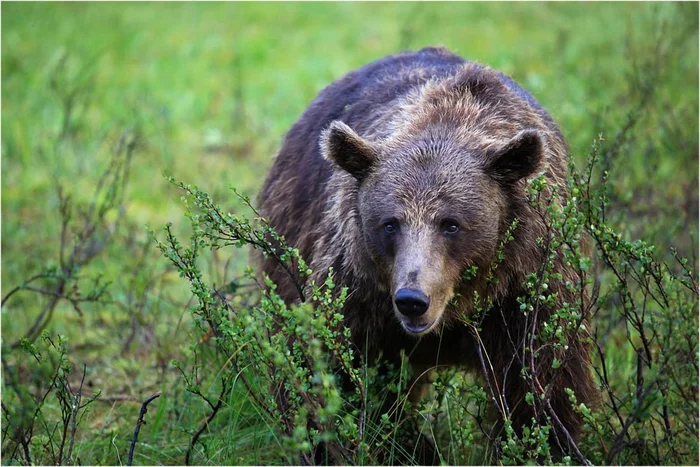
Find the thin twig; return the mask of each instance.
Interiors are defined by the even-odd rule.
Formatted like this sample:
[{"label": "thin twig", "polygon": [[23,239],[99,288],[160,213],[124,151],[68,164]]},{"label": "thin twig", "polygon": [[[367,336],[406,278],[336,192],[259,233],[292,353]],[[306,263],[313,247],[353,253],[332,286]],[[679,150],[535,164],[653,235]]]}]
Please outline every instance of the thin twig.
[{"label": "thin twig", "polygon": [[138,439],[138,435],[140,431],[142,425],[145,424],[144,417],[147,412],[147,408],[148,404],[157,398],[161,396],[161,392],[157,392],[151,396],[143,402],[137,422],[134,431],[130,445],[130,448],[128,456],[127,467],[132,465],[134,451],[136,443]]},{"label": "thin twig", "polygon": [[75,437],[77,429],[77,421],[78,411],[85,406],[81,406],[82,393],[86,374],[87,367],[84,363],[83,374],[78,391],[73,396],[72,416],[71,429],[71,435],[69,447],[66,460],[67,459],[66,463],[71,465],[72,461],[72,454],[74,446],[75,441]]},{"label": "thin twig", "polygon": [[185,465],[190,465],[190,457],[196,443],[203,432],[208,428],[210,423],[216,416],[223,405],[226,396],[233,387],[228,385],[225,379],[222,383],[222,389],[216,405],[212,409],[211,413],[204,423],[193,436],[186,454]]},{"label": "thin twig", "polygon": [[27,289],[28,284],[38,279],[43,278],[53,278],[54,276],[50,274],[44,273],[40,273],[28,279],[22,284],[17,286],[7,293],[2,299],[0,306],[5,304],[10,297],[15,293],[21,290]]},{"label": "thin twig", "polygon": [[545,404],[547,411],[550,416],[560,432],[563,433],[567,440],[570,447],[574,453],[582,463],[584,465],[588,466],[592,465],[588,459],[582,454],[573,438],[561,421],[553,408],[549,399],[545,399]]}]

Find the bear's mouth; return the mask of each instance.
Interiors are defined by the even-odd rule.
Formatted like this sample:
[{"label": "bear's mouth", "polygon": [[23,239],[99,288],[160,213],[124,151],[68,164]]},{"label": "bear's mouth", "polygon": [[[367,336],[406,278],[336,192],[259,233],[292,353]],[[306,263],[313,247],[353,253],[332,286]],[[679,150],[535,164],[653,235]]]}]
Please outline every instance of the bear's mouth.
[{"label": "bear's mouth", "polygon": [[433,330],[436,326],[438,319],[431,322],[423,320],[400,319],[402,327],[411,335],[418,337],[426,334]]}]

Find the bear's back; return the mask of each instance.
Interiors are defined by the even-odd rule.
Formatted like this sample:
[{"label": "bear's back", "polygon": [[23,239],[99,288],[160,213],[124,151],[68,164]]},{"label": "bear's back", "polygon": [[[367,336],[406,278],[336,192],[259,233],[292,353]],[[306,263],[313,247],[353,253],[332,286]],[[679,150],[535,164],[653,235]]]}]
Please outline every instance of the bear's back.
[{"label": "bear's back", "polygon": [[[416,52],[405,52],[385,57],[348,73],[325,88],[319,94],[287,133],[266,183],[261,193],[261,201],[269,196],[271,182],[291,169],[294,176],[299,177],[313,200],[330,175],[330,164],[321,157],[318,142],[321,132],[334,120],[343,121],[361,136],[370,130],[374,122],[371,116],[430,80],[440,81],[454,76],[468,63],[483,67],[453,54],[444,48],[429,47]],[[554,131],[559,131],[551,118],[533,96],[505,74],[494,70],[501,82],[519,98],[540,114]]]}]

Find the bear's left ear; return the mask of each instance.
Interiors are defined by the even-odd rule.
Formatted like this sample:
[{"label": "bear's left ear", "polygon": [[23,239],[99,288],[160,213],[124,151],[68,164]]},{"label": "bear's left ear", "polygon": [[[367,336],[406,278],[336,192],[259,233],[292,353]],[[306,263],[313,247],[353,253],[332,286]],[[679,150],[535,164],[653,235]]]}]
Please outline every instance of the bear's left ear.
[{"label": "bear's left ear", "polygon": [[355,133],[351,128],[341,121],[333,121],[326,130],[323,131],[320,138],[320,147],[323,157],[332,162],[359,180],[363,180],[370,172],[378,158],[378,152],[372,144]]},{"label": "bear's left ear", "polygon": [[540,165],[545,153],[545,143],[540,132],[533,129],[527,129],[521,131],[504,146],[487,154],[486,172],[497,181],[507,183],[513,183],[536,172]]}]

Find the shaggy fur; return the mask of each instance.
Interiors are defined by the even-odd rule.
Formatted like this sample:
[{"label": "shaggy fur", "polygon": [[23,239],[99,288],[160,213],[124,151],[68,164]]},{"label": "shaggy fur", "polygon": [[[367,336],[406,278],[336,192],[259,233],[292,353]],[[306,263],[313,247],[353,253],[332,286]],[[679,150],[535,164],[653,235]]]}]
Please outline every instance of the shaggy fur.
[{"label": "shaggy fur", "polygon": [[[259,196],[260,211],[313,268],[315,281],[322,282],[333,267],[336,284],[350,288],[343,314],[360,353],[396,360],[403,348],[415,369],[454,364],[482,373],[475,340],[460,318],[471,313],[473,292],[492,297],[495,307],[485,315],[480,335],[517,428],[529,422],[534,410],[523,401],[528,388],[520,376],[522,348],[517,345],[526,330],[517,302],[525,274],[537,270],[544,258],[535,240],[546,232],[540,214],[525,201],[526,178],[543,170],[549,180],[563,187],[567,149],[559,128],[534,98],[504,74],[461,58],[440,47],[389,56],[350,73],[323,90],[289,131]],[[540,383],[551,386],[551,404],[569,432],[576,437],[582,422],[571,408],[563,388],[574,388],[580,403],[591,401],[595,392],[589,369],[589,347],[575,340],[558,370],[551,369],[552,359],[565,357],[544,349],[536,371]],[[422,290],[431,302],[424,316],[405,317],[392,302],[397,290],[406,288]],[[488,285],[485,276],[505,231],[515,217],[520,221],[513,241],[506,246],[505,259],[496,270],[497,284]],[[297,289],[273,260],[264,259],[261,267],[278,285],[278,291],[288,303],[299,299]],[[555,266],[565,280],[550,284],[561,302],[574,300],[563,284],[575,274],[560,262]],[[461,280],[462,272],[471,265],[479,266],[479,276],[469,281]]]}]

